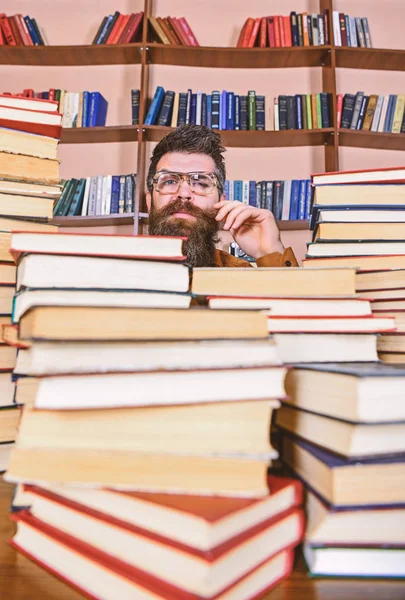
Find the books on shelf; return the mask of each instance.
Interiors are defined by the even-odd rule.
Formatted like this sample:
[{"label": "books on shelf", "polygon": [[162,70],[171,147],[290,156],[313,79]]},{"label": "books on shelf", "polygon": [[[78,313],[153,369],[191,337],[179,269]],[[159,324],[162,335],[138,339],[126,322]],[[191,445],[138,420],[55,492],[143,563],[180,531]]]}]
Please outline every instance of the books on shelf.
[{"label": "books on shelf", "polygon": [[17,46],[32,46],[45,45],[46,41],[42,30],[38,25],[36,19],[28,16],[23,16],[22,14],[8,15],[1,13],[0,16],[0,45]]},{"label": "books on shelf", "polygon": [[165,45],[188,46],[193,46],[195,47],[200,45],[190,25],[185,17],[175,18],[177,17],[159,17],[149,16],[148,20],[149,26],[149,33],[150,41],[156,41]]},{"label": "books on shelf", "polygon": [[300,129],[311,130],[316,129],[329,128],[333,126],[331,106],[331,94],[324,92],[319,93],[288,95],[280,95],[274,99],[273,105],[274,115],[273,119],[274,125],[274,130],[281,130]]},{"label": "books on shelf", "polygon": [[143,12],[133,13],[125,15],[116,10],[114,14],[106,15],[103,19],[91,44],[99,45],[102,44],[127,44],[136,42],[141,39],[142,34]]},{"label": "books on shelf", "polygon": [[373,47],[368,19],[367,17],[352,17],[338,11],[332,11],[332,21],[334,42],[336,46],[371,48]]},{"label": "books on shelf", "polygon": [[102,175],[78,179],[74,178],[67,180],[64,185],[62,193],[58,201],[54,206],[54,216],[97,216],[119,214],[132,214],[134,210],[134,202],[136,190],[136,173],[126,175]]},{"label": "books on shelf", "polygon": [[290,15],[281,15],[257,17],[257,18],[248,17],[245,22],[240,32],[237,43],[237,47],[244,48],[263,47],[271,47],[269,48],[300,46],[316,46],[327,45],[330,43],[329,39],[328,10],[324,10],[322,14],[310,13],[297,13],[291,10]]},{"label": "books on shelf", "polygon": [[254,207],[259,208],[263,208],[271,211],[277,220],[299,220],[308,219],[311,210],[312,192],[311,182],[308,178],[299,180],[286,180],[266,181],[244,180],[225,180],[224,194],[227,200],[237,200]]},{"label": "books on shelf", "polygon": [[337,100],[337,128],[385,133],[405,133],[405,95],[401,94],[396,95],[392,94],[386,96],[374,94],[366,95],[363,91],[359,91],[355,94],[347,93],[343,95],[338,93]]}]

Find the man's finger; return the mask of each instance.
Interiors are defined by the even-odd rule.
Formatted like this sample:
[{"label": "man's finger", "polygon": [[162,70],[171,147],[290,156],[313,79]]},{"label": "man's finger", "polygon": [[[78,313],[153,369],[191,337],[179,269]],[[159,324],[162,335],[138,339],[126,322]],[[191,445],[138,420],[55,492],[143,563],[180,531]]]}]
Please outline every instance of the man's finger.
[{"label": "man's finger", "polygon": [[251,216],[251,212],[245,211],[236,216],[231,229],[237,231]]},{"label": "man's finger", "polygon": [[228,213],[236,208],[247,206],[238,201],[227,201],[225,205],[219,210],[215,218],[219,221],[224,219]]},{"label": "man's finger", "polygon": [[235,220],[238,216],[242,214],[244,215],[244,219],[242,220],[245,220],[249,218],[251,214],[251,210],[245,205],[240,206],[242,207],[237,207],[229,213],[225,221],[224,228],[226,230],[228,230],[233,227]]}]

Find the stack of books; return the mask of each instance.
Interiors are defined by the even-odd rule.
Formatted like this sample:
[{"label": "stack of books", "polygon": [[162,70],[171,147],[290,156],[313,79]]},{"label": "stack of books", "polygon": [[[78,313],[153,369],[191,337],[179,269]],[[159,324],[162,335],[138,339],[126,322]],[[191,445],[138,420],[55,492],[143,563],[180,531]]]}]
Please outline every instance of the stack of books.
[{"label": "stack of books", "polygon": [[372,48],[372,41],[367,17],[352,17],[336,11],[332,12],[333,33],[335,46],[362,47]]},{"label": "stack of books", "polygon": [[[60,132],[61,115],[57,113],[57,103],[5,95],[0,97],[0,295],[0,325],[5,326],[10,324],[16,277],[15,265],[10,254],[11,231],[21,229],[44,231],[57,230],[47,222],[52,216],[54,201],[60,197],[61,189],[59,182],[59,163],[56,157]],[[20,409],[14,402],[14,386],[11,380],[11,373],[15,365],[16,349],[0,343],[0,384],[1,392],[0,407],[0,470],[5,470],[11,448],[16,435]],[[54,124],[45,124],[52,120]]]},{"label": "stack of books", "polygon": [[210,308],[218,310],[256,310],[267,311],[267,325],[269,333],[273,334],[280,357],[285,363],[368,361],[377,361],[377,333],[396,331],[394,318],[385,317],[378,318],[372,314],[369,301],[357,298],[355,286],[355,268],[283,269],[225,269],[201,268],[194,269],[192,290],[194,294],[207,298]]},{"label": "stack of books", "polygon": [[281,95],[274,99],[274,130],[307,129],[315,129],[328,128],[332,126],[331,111],[331,94],[327,93],[313,93],[311,94]]},{"label": "stack of books", "polygon": [[53,211],[54,216],[94,216],[116,214],[133,213],[134,209],[134,201],[136,189],[136,174],[129,174],[127,175],[104,175],[77,179],[75,178],[65,181],[62,193],[57,203],[55,203]]},{"label": "stack of books", "polygon": [[224,194],[227,200],[237,200],[255,207],[270,210],[275,216],[276,220],[296,220],[309,219],[312,196],[311,180],[307,179],[300,180],[283,180],[269,181],[239,180],[225,180]]},{"label": "stack of books", "polygon": [[60,234],[34,234],[24,232],[12,234],[12,253],[17,263],[17,292],[13,317],[21,348],[15,371],[17,379],[17,401],[24,404],[17,442],[6,478],[23,486],[23,503],[31,508],[14,514],[19,529],[12,543],[21,551],[92,597],[104,599],[139,595],[169,599],[192,594],[196,598],[251,598],[263,592],[291,572],[292,550],[301,539],[303,531],[300,485],[295,481],[267,476],[268,465],[277,455],[269,443],[270,419],[284,393],[285,370],[268,335],[267,318],[258,311],[213,311],[200,306],[190,309],[190,273],[182,253],[182,238]]},{"label": "stack of books", "polygon": [[391,94],[387,96],[373,94],[369,95],[365,95],[363,91],[359,91],[355,94],[338,94],[337,99],[337,124],[338,128],[390,133],[405,133],[405,95],[399,95]]},{"label": "stack of books", "polygon": [[141,39],[142,35],[143,12],[134,13],[127,15],[121,14],[118,10],[114,13],[104,17],[91,44],[99,45],[102,44],[127,44],[135,42]]},{"label": "stack of books", "polygon": [[288,372],[286,380],[287,399],[277,414],[276,423],[282,430],[281,453],[284,463],[303,480],[307,489],[307,509],[308,521],[303,553],[313,576],[374,577],[405,577],[405,409],[402,398],[405,381],[405,368],[381,364],[348,363],[323,365],[315,364],[298,366]]},{"label": "stack of books", "polygon": [[317,46],[329,44],[328,13],[328,9],[321,14],[296,13],[294,10],[288,15],[253,18],[250,17],[246,19],[238,38],[237,47],[245,48],[260,47],[268,47]]},{"label": "stack of books", "polygon": [[185,46],[199,46],[197,39],[188,22],[185,17],[176,18],[174,17],[165,17],[167,18],[149,16],[149,20],[151,37],[158,42],[168,45]]},{"label": "stack of books", "polygon": [[314,187],[314,201],[311,224],[313,231],[313,242],[309,244],[304,267],[325,266],[357,266],[356,287],[358,294],[372,300],[372,312],[377,316],[393,316],[396,320],[397,332],[381,335],[378,339],[379,356],[383,361],[405,363],[405,330],[404,326],[405,286],[405,168],[393,168],[312,175]]},{"label": "stack of books", "polygon": [[39,28],[35,18],[33,18],[19,14],[8,16],[2,12],[0,15],[0,45],[17,46],[26,46],[45,45],[43,31]]}]

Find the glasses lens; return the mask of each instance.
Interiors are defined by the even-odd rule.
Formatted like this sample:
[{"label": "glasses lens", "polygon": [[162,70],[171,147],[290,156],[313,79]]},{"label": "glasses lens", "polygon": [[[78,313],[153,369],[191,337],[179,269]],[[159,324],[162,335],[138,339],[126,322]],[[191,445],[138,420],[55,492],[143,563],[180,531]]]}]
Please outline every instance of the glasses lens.
[{"label": "glasses lens", "polygon": [[214,188],[214,181],[212,177],[208,174],[198,173],[190,174],[190,185],[193,192],[199,195],[205,195],[211,192]]},{"label": "glasses lens", "polygon": [[180,176],[176,174],[172,173],[165,173],[160,175],[159,175],[156,186],[158,191],[164,194],[176,193],[178,189],[180,180]]}]

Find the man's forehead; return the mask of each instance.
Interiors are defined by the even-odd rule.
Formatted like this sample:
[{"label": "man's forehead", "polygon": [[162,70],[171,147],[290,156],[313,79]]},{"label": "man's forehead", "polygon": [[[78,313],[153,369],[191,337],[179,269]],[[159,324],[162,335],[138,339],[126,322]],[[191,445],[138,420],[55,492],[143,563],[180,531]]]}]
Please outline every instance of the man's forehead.
[{"label": "man's forehead", "polygon": [[213,172],[215,169],[215,164],[212,158],[206,154],[194,153],[193,154],[172,152],[173,153],[168,153],[162,156],[157,165],[156,171],[166,170],[178,172],[183,172],[202,171]]}]

